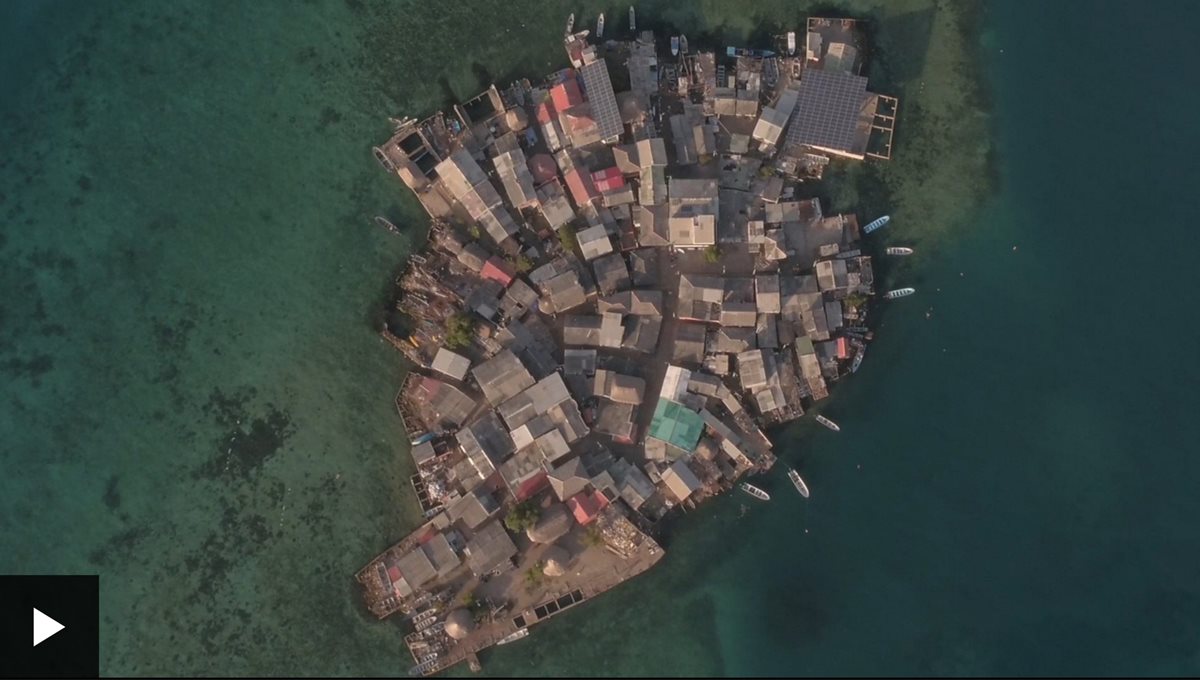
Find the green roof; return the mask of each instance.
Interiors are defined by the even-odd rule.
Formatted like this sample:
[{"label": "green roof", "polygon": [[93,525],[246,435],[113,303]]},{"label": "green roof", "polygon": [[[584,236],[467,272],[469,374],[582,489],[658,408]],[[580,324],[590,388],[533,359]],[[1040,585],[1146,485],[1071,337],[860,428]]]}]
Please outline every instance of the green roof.
[{"label": "green roof", "polygon": [[690,452],[694,450],[704,429],[704,422],[698,413],[675,401],[660,397],[649,428],[648,435],[657,439],[664,441],[685,451]]}]

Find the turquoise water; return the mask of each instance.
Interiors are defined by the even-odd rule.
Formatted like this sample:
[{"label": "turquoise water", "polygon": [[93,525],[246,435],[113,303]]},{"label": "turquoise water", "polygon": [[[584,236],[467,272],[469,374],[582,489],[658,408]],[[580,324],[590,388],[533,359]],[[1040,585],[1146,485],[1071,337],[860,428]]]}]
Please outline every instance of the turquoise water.
[{"label": "turquoise water", "polygon": [[[103,669],[107,674],[400,674],[409,667],[397,627],[363,614],[350,574],[414,522],[402,436],[390,402],[404,367],[372,331],[393,270],[422,231],[419,209],[371,160],[368,146],[387,134],[387,115],[417,114],[478,89],[480,78],[534,75],[562,62],[555,38],[570,7],[549,11],[530,1],[435,10],[417,3],[0,3],[0,258],[1,441],[0,572],[102,573]],[[1188,321],[1194,199],[1197,97],[1184,76],[1200,57],[1189,30],[1199,17],[1193,4],[997,4],[984,14],[984,33],[955,33],[945,8],[885,15],[879,40],[890,51],[880,72],[910,103],[897,161],[882,174],[895,194],[890,240],[916,242],[921,254],[888,275],[920,292],[883,311],[883,328],[860,373],[837,389],[826,411],[844,427],[838,436],[805,422],[778,434],[783,459],[802,468],[814,498],[801,504],[780,475],[762,482],[777,498],[738,517],[742,498],[723,498],[669,526],[669,555],[658,569],[485,659],[489,674],[1200,673],[1197,510],[1195,321]],[[984,56],[995,178],[936,173],[989,147],[988,140],[953,136],[958,120],[936,104],[970,96],[950,77],[972,68],[949,48],[957,37]],[[742,36],[763,21],[792,22],[804,12],[792,3],[764,4],[757,15],[712,2],[686,9],[638,6],[640,15]],[[996,189],[970,218],[939,219],[990,180]],[[410,228],[396,239],[369,223],[380,212]],[[843,185],[832,188],[841,207],[853,207]]]}]

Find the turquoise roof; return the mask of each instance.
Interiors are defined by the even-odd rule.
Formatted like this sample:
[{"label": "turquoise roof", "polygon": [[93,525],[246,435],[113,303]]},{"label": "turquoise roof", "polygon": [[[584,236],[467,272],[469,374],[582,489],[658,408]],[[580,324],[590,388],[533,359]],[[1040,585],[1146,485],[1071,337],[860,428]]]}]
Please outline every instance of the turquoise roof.
[{"label": "turquoise roof", "polygon": [[685,451],[690,452],[694,450],[704,429],[703,420],[698,413],[673,400],[660,398],[658,402],[649,428],[648,435],[657,439],[664,441]]}]

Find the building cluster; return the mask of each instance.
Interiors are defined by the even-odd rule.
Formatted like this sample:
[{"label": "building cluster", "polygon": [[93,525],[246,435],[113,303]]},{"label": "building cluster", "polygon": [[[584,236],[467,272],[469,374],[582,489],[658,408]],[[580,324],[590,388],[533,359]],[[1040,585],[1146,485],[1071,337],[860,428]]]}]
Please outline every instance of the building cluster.
[{"label": "building cluster", "polygon": [[[578,32],[563,40],[570,66],[536,84],[523,80],[502,92],[494,86],[447,114],[399,122],[395,135],[374,151],[379,161],[410,188],[432,219],[429,241],[398,280],[396,304],[383,333],[415,363],[395,401],[413,445],[414,482],[427,522],[358,573],[376,615],[453,609],[463,594],[487,593],[489,614],[465,618],[461,608],[418,639],[426,651],[436,635],[484,640],[484,629],[514,634],[538,619],[539,596],[599,592],[651,565],[662,553],[646,531],[670,509],[730,488],[745,473],[768,468],[774,460],[763,428],[800,417],[805,404],[822,399],[864,344],[864,300],[874,293],[871,258],[856,248],[861,236],[856,215],[824,215],[818,199],[796,197],[799,183],[836,157],[866,158],[883,98],[867,91],[853,22],[814,20],[799,55],[740,49],[660,57],[653,34],[600,46]],[[435,650],[417,657],[422,663],[440,658]],[[531,507],[536,518],[515,529]]]}]

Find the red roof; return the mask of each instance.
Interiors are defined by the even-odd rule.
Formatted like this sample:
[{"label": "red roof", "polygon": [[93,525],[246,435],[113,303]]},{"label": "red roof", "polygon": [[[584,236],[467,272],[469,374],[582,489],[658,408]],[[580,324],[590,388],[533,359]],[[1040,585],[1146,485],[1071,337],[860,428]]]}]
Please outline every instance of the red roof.
[{"label": "red roof", "polygon": [[839,359],[845,359],[849,357],[848,344],[846,337],[837,337],[837,351]]},{"label": "red roof", "polygon": [[584,525],[590,523],[609,503],[608,499],[598,491],[593,491],[590,495],[586,492],[582,492],[568,499],[567,503],[578,523]]},{"label": "red roof", "polygon": [[614,166],[603,170],[592,173],[592,178],[598,190],[602,193],[605,193],[625,187],[625,179],[618,167]]},{"label": "red roof", "polygon": [[543,471],[538,473],[529,479],[521,483],[516,491],[515,495],[516,501],[521,501],[531,497],[547,484],[548,480],[547,472]]},{"label": "red roof", "polygon": [[564,175],[569,190],[577,206],[580,207],[599,196],[589,174],[579,172],[578,170],[572,169]]},{"label": "red roof", "polygon": [[549,99],[536,107],[536,118],[539,124],[543,125],[549,123],[555,119],[557,115],[553,104]]},{"label": "red roof", "polygon": [[390,566],[387,570],[390,580],[393,582],[399,581],[402,577],[402,574],[397,566]]},{"label": "red roof", "polygon": [[507,262],[494,255],[486,261],[480,273],[483,278],[494,280],[506,286],[511,282],[515,274],[511,266]]},{"label": "red roof", "polygon": [[551,91],[551,98],[554,106],[559,111],[563,111],[576,105],[583,103],[583,96],[575,79],[572,77],[555,86]]}]

